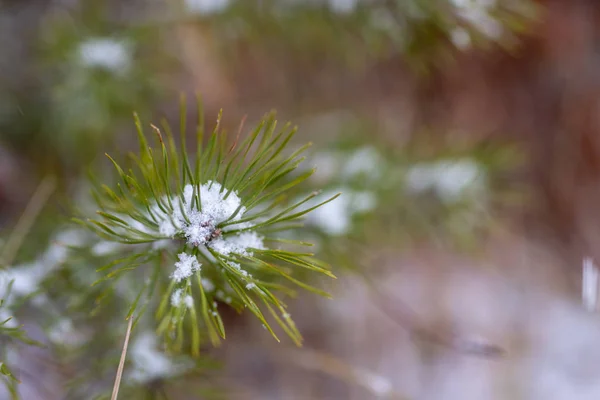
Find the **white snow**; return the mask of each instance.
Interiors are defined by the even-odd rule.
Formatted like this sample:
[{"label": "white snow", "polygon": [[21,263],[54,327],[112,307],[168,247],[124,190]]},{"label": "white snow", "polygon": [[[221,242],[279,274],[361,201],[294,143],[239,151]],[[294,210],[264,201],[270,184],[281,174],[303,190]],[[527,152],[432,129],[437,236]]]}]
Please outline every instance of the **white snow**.
[{"label": "white snow", "polygon": [[[153,207],[154,216],[159,220],[159,233],[170,238],[181,232],[187,239],[188,243],[194,246],[205,245],[216,231],[217,225],[228,220],[239,221],[247,209],[241,205],[241,201],[236,192],[232,192],[225,198],[228,191],[217,182],[209,181],[200,186],[200,200],[201,210],[197,209],[194,197],[194,186],[186,185],[180,202],[178,196],[170,200],[174,209],[170,215],[165,214],[158,206]],[[162,204],[167,205],[169,199],[163,199]]]},{"label": "white snow", "polygon": [[58,320],[47,332],[48,338],[54,343],[66,346],[71,346],[75,347],[84,343],[86,339],[86,335],[82,332],[77,330],[70,319],[65,317]]},{"label": "white snow", "polygon": [[337,153],[328,151],[321,151],[311,156],[311,162],[316,170],[311,177],[316,183],[325,183],[334,178],[337,174],[341,163],[340,159],[341,155]]},{"label": "white snow", "polygon": [[122,249],[122,244],[117,242],[107,241],[101,241],[92,246],[91,251],[94,255],[99,256],[103,256],[107,255],[112,254]]},{"label": "white snow", "polygon": [[311,164],[317,169],[311,178],[317,183],[324,184],[329,182],[334,179],[339,178],[346,181],[358,178],[362,178],[371,183],[380,180],[386,168],[386,160],[378,150],[373,146],[362,146],[349,152],[333,151],[323,151],[315,153],[311,157]]},{"label": "white snow", "polygon": [[[307,214],[307,221],[312,224],[318,227],[330,235],[343,235],[349,231],[351,224],[351,216],[349,212],[349,200],[346,194],[344,193],[334,200],[318,208]],[[321,200],[330,197],[336,193],[331,192],[324,192]],[[307,204],[307,208],[319,204],[315,201],[310,204]]]},{"label": "white snow", "polygon": [[130,355],[133,365],[133,370],[130,377],[135,381],[140,383],[144,383],[161,378],[167,378],[178,374],[184,371],[188,368],[186,364],[177,364],[163,353],[157,349],[157,339],[155,333],[151,332],[142,332],[134,341],[131,347]]},{"label": "white snow", "polygon": [[345,188],[339,188],[339,190],[332,190],[324,192],[319,196],[306,203],[305,208],[310,208],[326,199],[331,197],[340,192],[342,193],[338,198],[308,213],[306,218],[308,222],[318,227],[330,235],[342,235],[347,233],[351,228],[353,216],[370,211],[376,207],[377,203],[377,198],[373,193],[365,191],[355,191]]},{"label": "white snow", "polygon": [[491,14],[496,5],[496,0],[453,0],[454,5],[457,9],[457,14],[472,25],[479,31],[491,39],[499,39],[503,32],[502,24],[495,19]]},{"label": "white snow", "polygon": [[597,308],[599,279],[599,272],[597,267],[591,258],[587,257],[583,260],[582,283],[582,299],[585,309],[589,311],[595,311]]},{"label": "white snow", "polygon": [[200,270],[201,266],[196,257],[183,252],[178,255],[179,261],[175,263],[175,270],[171,276],[174,281],[179,282],[192,276],[196,272]]},{"label": "white snow", "polygon": [[455,202],[461,198],[468,189],[477,189],[481,187],[485,178],[485,174],[482,168],[475,161],[468,159],[451,161],[443,160],[431,163],[423,163],[417,164],[409,169],[406,175],[406,184],[409,191],[415,193],[420,193],[429,190],[433,190],[441,200],[451,203]]},{"label": "white snow", "polygon": [[228,262],[228,265],[232,267],[238,271],[245,277],[247,277],[250,275],[246,270],[242,269],[239,263],[232,262]]},{"label": "white snow", "polygon": [[[16,299],[28,296],[39,290],[41,282],[51,273],[57,269],[65,260],[68,254],[69,250],[67,246],[74,246],[82,244],[83,236],[80,230],[66,230],[60,232],[54,236],[46,250],[41,254],[39,258],[31,262],[11,267],[0,271],[0,297],[4,302],[0,312],[0,322],[13,315],[10,308]],[[13,327],[17,327],[17,321],[13,318],[4,326]],[[12,280],[11,290],[9,295],[8,290]]]},{"label": "white snow", "polygon": [[[171,198],[163,197],[160,202],[161,206],[154,204],[148,217],[158,225],[157,231],[132,219],[128,220],[132,227],[143,232],[168,238],[172,238],[177,235],[185,236],[188,244],[195,247],[206,246],[224,255],[234,253],[244,255],[250,255],[249,248],[261,249],[265,248],[261,237],[254,232],[245,232],[235,235],[227,235],[226,232],[236,229],[246,229],[253,225],[248,222],[235,222],[241,220],[246,210],[236,192],[232,191],[227,196],[228,190],[217,182],[209,181],[200,186],[200,207],[199,211],[193,185],[186,185],[181,195]],[[174,280],[180,276],[186,277],[187,270],[185,264],[181,264],[183,275],[174,275]],[[221,231],[218,225],[227,221],[231,223]],[[165,247],[169,243],[162,240],[160,246],[152,246],[156,249]]]},{"label": "white snow", "polygon": [[109,38],[92,38],[80,43],[78,50],[78,56],[81,63],[88,67],[98,67],[114,71],[122,71],[128,69],[131,63],[131,56],[129,47],[125,42]]},{"label": "white snow", "polygon": [[169,239],[163,239],[155,241],[154,241],[151,246],[153,250],[161,250],[169,247],[172,243]]},{"label": "white snow", "polygon": [[171,305],[174,307],[178,307],[183,304],[188,308],[192,308],[194,303],[193,301],[193,297],[189,294],[184,296],[183,293],[184,290],[182,288],[178,288],[172,293],[171,298]]},{"label": "white snow", "polygon": [[365,382],[374,393],[378,396],[388,396],[392,393],[393,389],[392,383],[386,378],[382,376],[368,373],[370,374],[365,374]]},{"label": "white snow", "polygon": [[228,255],[232,253],[245,256],[252,255],[252,252],[248,249],[255,249],[264,250],[265,248],[262,237],[255,232],[246,231],[236,235],[232,235],[222,236],[211,241],[208,246],[215,251],[224,255]]},{"label": "white snow", "polygon": [[214,291],[215,287],[214,283],[211,280],[207,278],[201,278],[202,286],[206,292],[210,292]]},{"label": "white snow", "polygon": [[189,12],[207,15],[221,12],[226,9],[229,4],[229,0],[185,0],[185,4]]},{"label": "white snow", "polygon": [[353,12],[358,4],[359,0],[328,0],[329,5],[332,10],[333,11],[340,14],[345,14]]},{"label": "white snow", "polygon": [[450,39],[455,46],[459,49],[464,50],[468,49],[471,45],[471,36],[469,32],[465,29],[461,27],[458,27],[453,29],[450,33]]},{"label": "white snow", "polygon": [[[69,250],[67,246],[73,246],[81,244],[81,233],[77,234],[77,230],[67,230],[59,233],[51,240],[50,244],[37,260],[27,263],[11,267],[7,269],[0,271],[0,299],[4,299],[6,303],[10,303],[13,298],[18,297],[25,297],[37,291],[41,282],[45,279],[48,274],[52,272],[62,264],[66,259]],[[11,280],[13,280],[10,299],[7,298],[7,292],[8,286]]]},{"label": "white snow", "polygon": [[370,180],[377,180],[381,178],[381,174],[385,161],[377,149],[370,146],[366,146],[356,150],[348,156],[343,165],[341,173],[343,178],[350,179],[356,177],[363,176]]}]

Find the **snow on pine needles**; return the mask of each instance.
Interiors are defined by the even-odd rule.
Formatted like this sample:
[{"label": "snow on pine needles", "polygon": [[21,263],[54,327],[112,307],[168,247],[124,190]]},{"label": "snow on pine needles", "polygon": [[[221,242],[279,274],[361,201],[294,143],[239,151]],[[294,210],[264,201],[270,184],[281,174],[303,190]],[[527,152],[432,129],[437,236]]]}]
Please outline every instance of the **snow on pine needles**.
[{"label": "snow on pine needles", "polygon": [[[106,275],[96,283],[103,282],[142,266],[149,270],[142,292],[153,293],[160,279],[168,279],[156,315],[160,321],[158,331],[163,333],[167,341],[180,343],[184,318],[191,318],[193,353],[198,351],[200,339],[198,317],[202,318],[210,340],[215,345],[225,334],[216,303],[221,302],[238,310],[247,309],[254,314],[272,335],[276,336],[266,320],[262,310],[268,310],[271,315],[286,315],[286,306],[276,295],[285,282],[322,294],[327,294],[292,276],[300,269],[321,273],[333,277],[327,266],[300,247],[310,245],[303,241],[291,241],[284,236],[278,237],[279,232],[297,228],[305,215],[338,196],[314,204],[313,200],[319,193],[312,193],[301,200],[288,191],[309,178],[314,170],[293,173],[302,160],[301,154],[309,145],[284,156],[285,148],[297,130],[288,124],[279,129],[272,114],[264,118],[245,138],[229,141],[219,127],[221,115],[213,132],[205,138],[202,118],[198,122],[196,133],[196,153],[188,156],[186,144],[185,108],[182,102],[181,146],[176,145],[170,128],[165,124],[163,131],[152,125],[157,137],[158,151],[149,145],[140,121],[135,117],[141,153],[132,157],[135,170],[123,168],[109,156],[117,171],[121,181],[114,190],[105,185],[98,187],[94,197],[99,208],[99,219],[78,220],[103,238],[103,248],[112,243],[126,255],[100,268]],[[277,317],[277,321],[297,344],[302,340],[291,319]],[[143,297],[140,292],[129,311],[131,316]],[[284,293],[293,294],[292,288],[286,287]]]}]

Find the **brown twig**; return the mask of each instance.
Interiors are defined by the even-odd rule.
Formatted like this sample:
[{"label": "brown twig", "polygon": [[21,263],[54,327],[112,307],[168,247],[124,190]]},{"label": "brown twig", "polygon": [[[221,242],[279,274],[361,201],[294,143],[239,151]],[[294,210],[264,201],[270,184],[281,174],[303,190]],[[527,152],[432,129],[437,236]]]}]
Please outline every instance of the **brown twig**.
[{"label": "brown twig", "polygon": [[132,314],[129,318],[129,320],[126,335],[121,356],[116,376],[112,394],[111,400],[117,400],[119,389],[120,384],[122,376],[127,350],[132,327],[133,319],[134,319]]}]

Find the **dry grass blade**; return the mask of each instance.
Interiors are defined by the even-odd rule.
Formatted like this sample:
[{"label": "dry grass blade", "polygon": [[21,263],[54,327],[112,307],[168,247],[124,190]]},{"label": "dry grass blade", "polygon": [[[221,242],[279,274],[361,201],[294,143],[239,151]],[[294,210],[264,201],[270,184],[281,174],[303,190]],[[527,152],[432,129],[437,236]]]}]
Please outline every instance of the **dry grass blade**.
[{"label": "dry grass blade", "polygon": [[36,190],[19,220],[17,224],[4,246],[0,259],[0,267],[4,267],[10,265],[13,261],[25,237],[31,228],[37,217],[53,192],[56,186],[56,177],[47,175],[39,185]]},{"label": "dry grass blade", "polygon": [[117,400],[119,389],[120,384],[122,376],[128,345],[129,340],[131,332],[133,321],[134,319],[132,314],[129,319],[127,330],[124,343],[122,352],[118,368],[112,393],[111,400]]}]

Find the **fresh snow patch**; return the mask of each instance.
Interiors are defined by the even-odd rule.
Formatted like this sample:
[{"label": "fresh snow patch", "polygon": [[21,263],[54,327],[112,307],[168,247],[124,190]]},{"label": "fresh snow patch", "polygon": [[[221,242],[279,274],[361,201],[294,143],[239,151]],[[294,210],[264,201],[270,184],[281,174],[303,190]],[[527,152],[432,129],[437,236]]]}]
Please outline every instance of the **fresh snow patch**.
[{"label": "fresh snow patch", "polygon": [[174,307],[178,307],[182,304],[185,304],[187,308],[192,308],[193,306],[193,297],[190,295],[183,295],[183,290],[184,289],[180,288],[174,291],[171,296],[171,305]]},{"label": "fresh snow patch", "polygon": [[[181,232],[186,237],[188,244],[195,246],[203,245],[210,241],[216,233],[217,225],[231,219],[234,222],[241,219],[246,210],[241,204],[241,200],[235,192],[231,192],[225,199],[228,191],[217,182],[210,181],[200,186],[200,200],[201,210],[197,209],[194,199],[194,187],[189,184],[185,186],[182,198],[176,197],[170,200],[174,208],[171,214],[166,214],[157,206],[153,207],[153,214],[158,221],[159,233],[170,238]],[[169,201],[165,198],[162,202],[165,208]]]},{"label": "fresh snow patch", "polygon": [[183,252],[178,255],[179,261],[175,263],[175,268],[176,268],[171,277],[177,282],[179,282],[192,276],[196,272],[200,270],[201,266],[196,257]]},{"label": "fresh snow patch", "polygon": [[247,249],[256,249],[263,250],[265,249],[262,237],[260,237],[256,232],[243,232],[236,235],[231,235],[217,238],[209,242],[208,246],[212,249],[224,255],[227,255],[232,253],[247,256],[253,254]]}]

